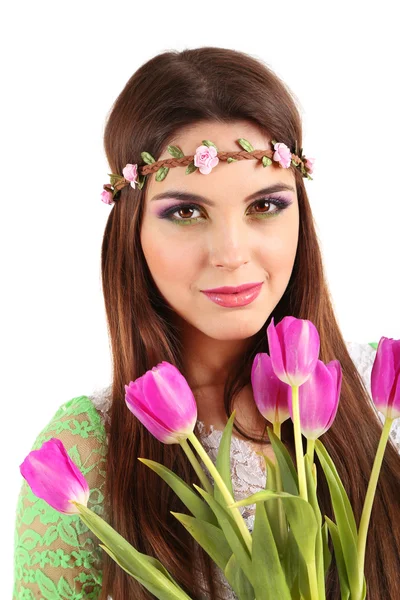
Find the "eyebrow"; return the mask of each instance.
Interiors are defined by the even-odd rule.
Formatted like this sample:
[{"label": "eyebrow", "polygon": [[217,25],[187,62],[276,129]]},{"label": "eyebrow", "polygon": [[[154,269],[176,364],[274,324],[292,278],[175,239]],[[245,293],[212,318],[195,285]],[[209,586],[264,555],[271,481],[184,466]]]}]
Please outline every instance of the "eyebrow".
[{"label": "eyebrow", "polygon": [[[216,204],[211,200],[203,196],[197,194],[184,192],[180,190],[171,189],[156,195],[150,201],[155,201],[172,197],[180,201],[197,201],[213,207]],[[242,201],[247,202],[261,195],[264,195],[280,191],[290,191],[295,192],[295,189],[291,186],[282,182],[277,183],[269,186],[251,194]]]}]

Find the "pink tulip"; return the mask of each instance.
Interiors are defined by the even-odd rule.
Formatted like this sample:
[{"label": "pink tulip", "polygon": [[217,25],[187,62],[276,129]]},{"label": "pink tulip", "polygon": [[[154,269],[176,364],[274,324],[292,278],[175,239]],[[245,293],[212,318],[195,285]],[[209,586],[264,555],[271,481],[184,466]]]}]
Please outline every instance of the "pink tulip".
[{"label": "pink tulip", "polygon": [[40,449],[31,451],[20,466],[20,471],[36,496],[44,500],[57,511],[67,514],[79,513],[78,509],[69,500],[74,500],[87,507],[90,491],[87,483],[82,473],[69,456],[62,442],[56,438],[52,438],[42,445]]},{"label": "pink tulip", "polygon": [[395,419],[400,417],[400,340],[395,340],[392,338],[381,337],[373,365],[371,375],[371,394],[376,407],[386,418]]},{"label": "pink tulip", "polygon": [[286,316],[275,326],[273,317],[267,329],[267,333],[270,355],[274,372],[279,379],[291,386],[301,386],[311,375],[317,363],[320,349],[320,340],[318,332],[315,326],[311,321],[299,319],[291,316]]},{"label": "pink tulip", "polygon": [[[315,369],[307,380],[299,390],[299,407],[300,425],[301,433],[308,439],[316,440],[331,427],[336,415],[339,403],[342,379],[342,372],[339,360],[334,360],[325,365],[322,361],[318,360]],[[293,421],[292,393],[290,393],[288,404],[291,418]]]},{"label": "pink tulip", "polygon": [[151,433],[155,437],[160,441],[166,444],[180,443],[181,440],[186,440],[193,431],[197,420],[197,405],[192,392],[186,380],[177,368],[164,360],[140,377],[125,386],[125,400],[129,409]]},{"label": "pink tulip", "polygon": [[271,423],[282,423],[287,420],[290,416],[288,405],[288,401],[291,396],[291,388],[277,377],[274,372],[270,356],[266,353],[258,353],[255,357],[253,362],[251,374],[251,380],[254,398],[255,402],[260,413]]}]

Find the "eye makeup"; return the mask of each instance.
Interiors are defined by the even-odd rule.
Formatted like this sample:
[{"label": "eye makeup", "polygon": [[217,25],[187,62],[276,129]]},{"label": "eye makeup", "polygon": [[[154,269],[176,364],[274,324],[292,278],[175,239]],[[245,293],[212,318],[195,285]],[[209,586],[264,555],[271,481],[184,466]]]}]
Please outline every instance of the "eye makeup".
[{"label": "eye makeup", "polygon": [[[166,219],[177,225],[191,225],[202,220],[202,217],[192,217],[186,218],[172,216],[179,211],[186,211],[190,210],[203,212],[203,208],[199,204],[186,202],[188,203],[179,202],[162,209],[157,212],[157,218]],[[256,220],[261,220],[270,219],[280,214],[293,203],[292,201],[280,196],[276,196],[272,197],[268,197],[260,198],[252,203],[249,208],[258,208],[263,209],[265,204],[276,206],[274,211],[268,210],[265,212],[253,212],[252,215]]]}]

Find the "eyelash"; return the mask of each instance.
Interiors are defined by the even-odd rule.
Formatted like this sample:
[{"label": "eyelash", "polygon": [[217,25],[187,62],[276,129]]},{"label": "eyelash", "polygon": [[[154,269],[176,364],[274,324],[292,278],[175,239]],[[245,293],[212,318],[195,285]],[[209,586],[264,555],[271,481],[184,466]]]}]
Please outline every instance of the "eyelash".
[{"label": "eyelash", "polygon": [[[180,203],[167,209],[161,214],[161,218],[165,218],[178,225],[190,225],[201,219],[201,217],[181,219],[181,218],[172,217],[173,214],[179,210],[188,209],[201,210],[201,206],[191,203],[184,204]],[[256,205],[267,202],[276,206],[277,210],[273,212],[258,213],[255,218],[271,218],[278,215],[292,203],[287,200],[279,197],[268,197],[259,199],[250,205],[250,208]]]}]

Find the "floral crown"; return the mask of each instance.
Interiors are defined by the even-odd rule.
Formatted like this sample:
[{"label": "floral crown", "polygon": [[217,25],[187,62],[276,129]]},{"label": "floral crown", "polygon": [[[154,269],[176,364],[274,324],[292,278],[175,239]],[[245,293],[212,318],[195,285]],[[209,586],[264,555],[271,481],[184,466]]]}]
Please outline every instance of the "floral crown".
[{"label": "floral crown", "polygon": [[147,175],[156,172],[155,179],[161,182],[166,176],[170,168],[181,166],[187,166],[185,174],[190,174],[198,169],[203,174],[209,174],[214,167],[218,164],[220,159],[229,163],[247,159],[254,159],[261,160],[263,167],[271,165],[273,160],[277,162],[284,168],[288,168],[292,165],[300,170],[303,176],[310,180],[314,179],[310,175],[313,171],[314,158],[305,158],[302,147],[297,153],[297,141],[294,153],[283,143],[272,140],[273,150],[255,150],[249,141],[243,138],[236,140],[243,149],[242,151],[232,152],[218,152],[217,146],[209,140],[203,140],[202,145],[197,147],[194,155],[185,155],[178,146],[168,145],[168,151],[174,158],[156,161],[150,153],[141,151],[141,156],[146,165],[138,166],[138,164],[127,164],[122,171],[123,175],[115,174],[109,174],[111,184],[104,184],[101,199],[105,204],[113,204],[120,194],[121,189],[129,185],[142,189]]}]

